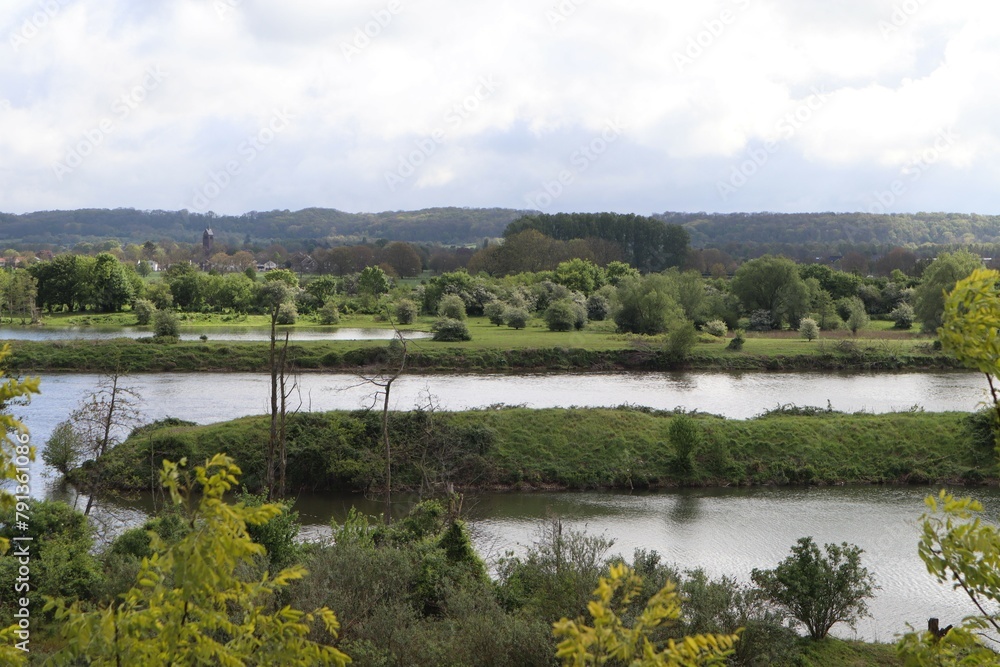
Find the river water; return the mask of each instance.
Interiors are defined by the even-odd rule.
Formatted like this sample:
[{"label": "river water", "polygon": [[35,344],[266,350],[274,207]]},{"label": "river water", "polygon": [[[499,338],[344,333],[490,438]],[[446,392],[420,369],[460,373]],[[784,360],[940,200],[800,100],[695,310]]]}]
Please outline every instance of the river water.
[{"label": "river water", "polygon": [[[150,338],[152,334],[150,327],[93,327],[46,328],[42,327],[0,327],[0,339],[38,341],[77,340],[108,340],[118,338]],[[321,327],[311,328],[298,327],[287,330],[290,341],[345,340],[390,340],[396,335],[392,329],[378,328]],[[203,334],[208,340],[246,342],[270,340],[270,332],[267,328],[225,327],[183,327],[178,338],[189,341],[199,340]],[[402,334],[408,339],[426,339],[432,337],[431,333],[416,331],[406,331]],[[279,328],[279,335],[283,340],[285,331]]]},{"label": "river water", "polygon": [[[923,510],[922,498],[935,489],[884,487],[842,488],[688,490],[651,494],[589,493],[485,494],[467,499],[476,546],[489,560],[508,550],[523,552],[549,514],[559,514],[568,526],[615,539],[614,551],[630,558],[634,548],[657,549],[667,561],[686,567],[702,566],[713,575],[727,574],[746,582],[753,567],[774,567],[800,536],[812,535],[818,543],[847,541],[865,548],[864,564],[875,573],[881,588],[872,606],[874,617],[859,624],[857,637],[888,642],[909,623],[923,628],[929,616],[939,616],[946,626],[972,611],[960,595],[934,583],[917,556],[917,519]],[[698,410],[746,419],[781,404],[813,405],[847,411],[887,412],[917,407],[931,411],[972,411],[985,398],[983,377],[970,372],[875,374],[783,373],[777,374],[700,372],[696,373],[622,373],[571,375],[407,375],[393,385],[393,409],[408,409],[432,401],[438,409],[457,410],[499,403],[543,407],[642,405],[653,408]],[[266,411],[267,376],[257,374],[169,373],[134,376],[130,382],[143,397],[142,412],[146,421],[172,415],[204,424]],[[41,395],[16,411],[31,429],[34,443],[41,448],[53,427],[92,391],[98,379],[94,374],[44,375]],[[348,374],[304,374],[300,379],[303,410],[354,409],[372,404],[372,389]],[[360,496],[302,496],[296,504],[309,537],[327,536],[330,517],[341,519],[353,503],[376,515],[381,506]],[[70,494],[39,461],[33,467],[33,493],[64,497]],[[114,522],[139,522],[147,508],[139,501],[105,506]],[[1000,493],[976,488],[972,493],[986,501],[992,517],[1000,508]],[[836,634],[849,637],[855,634],[843,627]]]}]

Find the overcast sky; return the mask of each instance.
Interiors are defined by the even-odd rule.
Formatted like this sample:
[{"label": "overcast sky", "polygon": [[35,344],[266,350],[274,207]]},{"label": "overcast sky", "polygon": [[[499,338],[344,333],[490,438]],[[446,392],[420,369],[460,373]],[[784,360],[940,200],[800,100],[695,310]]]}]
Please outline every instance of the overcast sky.
[{"label": "overcast sky", "polygon": [[1000,212],[1000,4],[993,0],[562,0],[374,0],[3,0],[0,9],[0,210],[8,212],[89,207],[208,210],[225,213],[318,206],[357,212],[448,206],[530,208],[545,211],[743,211]]}]

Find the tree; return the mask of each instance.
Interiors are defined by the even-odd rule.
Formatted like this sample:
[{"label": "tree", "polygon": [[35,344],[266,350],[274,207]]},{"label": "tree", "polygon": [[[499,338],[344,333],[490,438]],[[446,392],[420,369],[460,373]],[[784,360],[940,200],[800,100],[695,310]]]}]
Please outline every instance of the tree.
[{"label": "tree", "polygon": [[381,268],[374,266],[368,266],[361,271],[358,280],[358,288],[361,293],[372,297],[376,297],[389,291],[390,287],[389,279]]},{"label": "tree", "polygon": [[279,281],[285,283],[289,288],[294,289],[299,287],[299,281],[297,275],[292,271],[288,269],[275,269],[267,272],[264,276],[264,282],[272,282]]},{"label": "tree", "polygon": [[37,291],[37,283],[34,277],[24,269],[16,269],[11,275],[4,289],[4,302],[11,318],[19,317],[22,325],[30,321],[35,323],[38,319],[38,314],[36,306]]},{"label": "tree", "polygon": [[104,455],[120,442],[130,429],[138,423],[140,396],[136,390],[126,384],[127,376],[117,370],[101,377],[98,383],[97,390],[84,400],[70,416],[71,427],[78,435],[77,442],[83,447],[78,459],[89,462],[78,478],[78,482],[88,498],[84,514],[90,516],[97,495],[101,492],[105,465]]},{"label": "tree", "polygon": [[609,577],[602,577],[594,594],[595,599],[587,606],[594,626],[587,626],[583,620],[562,619],[554,624],[554,635],[561,640],[555,654],[565,667],[585,667],[608,664],[626,664],[632,667],[657,667],[713,665],[723,665],[738,639],[738,635],[704,634],[683,637],[682,641],[668,640],[665,645],[650,638],[662,627],[676,624],[681,616],[681,601],[674,584],[670,582],[650,599],[631,627],[625,625],[623,618],[642,589],[642,578],[624,564],[610,566]]},{"label": "tree", "polygon": [[411,277],[418,276],[422,270],[422,262],[419,253],[407,242],[390,242],[381,252],[381,257],[383,261],[392,267],[396,274],[402,277]]},{"label": "tree", "polygon": [[746,311],[763,310],[770,311],[776,324],[786,317],[796,327],[800,317],[807,311],[809,294],[805,284],[799,275],[797,265],[791,260],[784,257],[766,255],[757,259],[751,260],[741,265],[734,275],[730,287],[731,292],[738,298]]},{"label": "tree", "polygon": [[[951,582],[954,588],[963,590],[980,613],[966,617],[959,626],[943,632],[909,632],[898,644],[906,665],[996,665],[996,654],[984,645],[984,639],[995,645],[1000,638],[1000,614],[996,610],[1000,600],[1000,533],[991,522],[980,520],[983,505],[969,498],[957,499],[943,490],[936,496],[925,499],[930,511],[921,517],[923,527],[918,551],[928,570],[940,583]],[[942,304],[942,323],[939,334],[943,349],[953,355],[964,365],[984,373],[990,390],[995,414],[1000,417],[1000,388],[996,382],[1000,372],[1000,272],[976,268],[967,278],[959,280]],[[995,441],[1000,445],[1000,436],[993,421]]]},{"label": "tree", "polygon": [[265,280],[258,288],[258,301],[269,315],[270,323],[268,361],[270,377],[269,399],[270,407],[270,422],[268,442],[265,454],[265,476],[268,499],[284,494],[285,428],[286,402],[288,395],[285,385],[285,376],[287,365],[288,333],[286,333],[283,347],[278,349],[277,326],[280,320],[282,308],[292,300],[292,289],[284,279]]},{"label": "tree", "polygon": [[461,297],[455,294],[447,294],[440,299],[437,309],[437,313],[440,317],[458,320],[466,320],[466,308],[465,303]]},{"label": "tree", "polygon": [[152,318],[154,337],[161,338],[176,338],[179,334],[179,324],[176,316],[172,310],[158,310],[153,313]]},{"label": "tree", "polygon": [[619,283],[616,294],[616,306],[613,318],[619,331],[640,334],[655,335],[665,331],[671,322],[681,320],[683,316],[682,310],[673,297],[673,285],[667,277],[657,274],[651,274],[641,278],[627,277]]},{"label": "tree", "polygon": [[144,299],[137,299],[132,306],[132,310],[136,318],[137,325],[146,325],[150,324],[152,317],[157,311],[156,307],[151,301]]},{"label": "tree", "polygon": [[751,577],[767,599],[803,624],[813,640],[823,639],[837,622],[845,622],[852,626],[860,618],[868,614],[867,599],[872,597],[876,588],[873,577],[861,564],[860,557],[863,552],[859,547],[846,544],[825,544],[825,556],[810,537],[802,537],[791,550],[792,554],[772,570],[753,569]]},{"label": "tree", "polygon": [[413,301],[408,299],[402,299],[396,303],[395,310],[395,314],[397,321],[401,324],[412,324],[415,320],[420,310]]},{"label": "tree", "polygon": [[851,297],[848,301],[847,307],[848,313],[846,320],[847,327],[851,330],[852,334],[856,334],[858,330],[867,327],[869,323],[869,318],[863,302],[857,297]]},{"label": "tree", "polygon": [[503,313],[503,319],[505,324],[510,328],[517,330],[523,329],[526,325],[529,318],[529,314],[525,309],[516,307],[506,307]]},{"label": "tree", "polygon": [[[578,305],[570,299],[566,298],[555,301],[548,306],[543,316],[550,331],[570,331],[574,329],[579,318]],[[585,313],[583,317],[585,323],[586,319]]]},{"label": "tree", "polygon": [[951,291],[958,281],[970,275],[973,271],[981,266],[981,258],[966,251],[958,251],[954,253],[942,253],[926,268],[915,291],[914,311],[925,332],[934,332],[942,323],[942,314],[944,309],[945,293]]},{"label": "tree", "polygon": [[125,268],[115,256],[106,252],[97,255],[92,270],[91,277],[95,306],[103,312],[118,312],[135,297],[135,293]]},{"label": "tree", "polygon": [[571,290],[578,292],[588,296],[605,283],[605,278],[603,270],[591,261],[577,258],[559,263],[555,270],[554,282],[563,285]]},{"label": "tree", "polygon": [[799,330],[799,334],[804,338],[809,341],[815,340],[819,334],[819,327],[816,321],[811,318],[804,318],[800,321]]},{"label": "tree", "polygon": [[160,477],[175,506],[184,507],[198,497],[197,508],[188,516],[192,530],[170,546],[154,531],[149,532],[153,557],[143,559],[134,585],[119,601],[89,612],[78,602],[67,605],[63,599],[48,599],[45,610],[53,614],[66,645],[56,657],[63,664],[85,663],[93,666],[140,665],[347,665],[349,658],[332,646],[308,638],[318,621],[327,635],[335,639],[339,626],[334,613],[325,607],[308,612],[273,604],[274,600],[289,583],[307,574],[301,566],[288,567],[277,574],[246,578],[240,572],[265,553],[264,547],[251,541],[247,526],[259,526],[281,514],[280,506],[267,504],[256,507],[226,505],[222,496],[236,486],[241,471],[227,456],[217,455],[189,476],[177,465],[165,460]]},{"label": "tree", "polygon": [[77,468],[84,450],[84,445],[81,435],[72,422],[67,420],[59,423],[55,428],[50,436],[42,453],[42,458],[44,462],[64,475],[68,475],[71,471]]},{"label": "tree", "polygon": [[471,340],[471,335],[464,320],[449,318],[441,318],[432,325],[433,337],[433,341],[454,342],[458,342]]}]

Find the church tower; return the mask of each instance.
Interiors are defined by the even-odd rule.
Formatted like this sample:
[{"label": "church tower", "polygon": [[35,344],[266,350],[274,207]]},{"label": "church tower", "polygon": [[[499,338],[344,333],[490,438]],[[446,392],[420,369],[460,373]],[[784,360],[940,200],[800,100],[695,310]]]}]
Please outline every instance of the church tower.
[{"label": "church tower", "polygon": [[214,244],[214,234],[211,228],[206,228],[203,234],[203,245],[204,253],[206,257],[211,256]]}]

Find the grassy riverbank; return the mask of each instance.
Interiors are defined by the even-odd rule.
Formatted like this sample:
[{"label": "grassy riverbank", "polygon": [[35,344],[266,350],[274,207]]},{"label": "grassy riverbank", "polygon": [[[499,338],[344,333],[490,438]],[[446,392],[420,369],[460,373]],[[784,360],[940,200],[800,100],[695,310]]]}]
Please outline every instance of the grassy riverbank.
[{"label": "grassy riverbank", "polygon": [[[845,414],[794,410],[742,421],[699,414],[691,418],[694,435],[686,442],[670,429],[676,414],[630,409],[507,409],[446,413],[391,413],[390,432],[393,449],[393,481],[397,488],[442,488],[450,483],[461,488],[659,488],[672,486],[794,484],[982,482],[996,479],[993,448],[988,436],[977,438],[968,415],[956,413]],[[288,486],[293,489],[378,489],[384,472],[379,414],[361,412],[300,413],[289,418]],[[260,415],[207,426],[167,426],[142,429],[110,454],[107,461],[113,485],[123,489],[149,489],[151,469],[158,469],[160,458],[202,460],[219,451],[233,455],[244,471],[245,484],[259,489],[269,419]]]},{"label": "grassy riverbank", "polygon": [[[519,336],[515,335],[455,343],[422,340],[410,341],[408,369],[420,372],[450,371],[481,372],[539,371],[678,370],[920,370],[958,368],[953,359],[931,349],[930,342],[900,341],[872,338],[807,341],[777,337],[748,338],[742,351],[727,350],[724,340],[713,339],[700,342],[683,359],[669,354],[659,339],[609,334],[597,335],[545,332]],[[268,342],[186,341],[170,344],[123,338],[111,340],[12,341],[11,369],[21,372],[67,371],[76,372],[98,372],[122,368],[135,372],[189,371],[265,372]],[[385,361],[387,341],[319,341],[291,342],[288,356],[299,371],[353,370]]]}]

